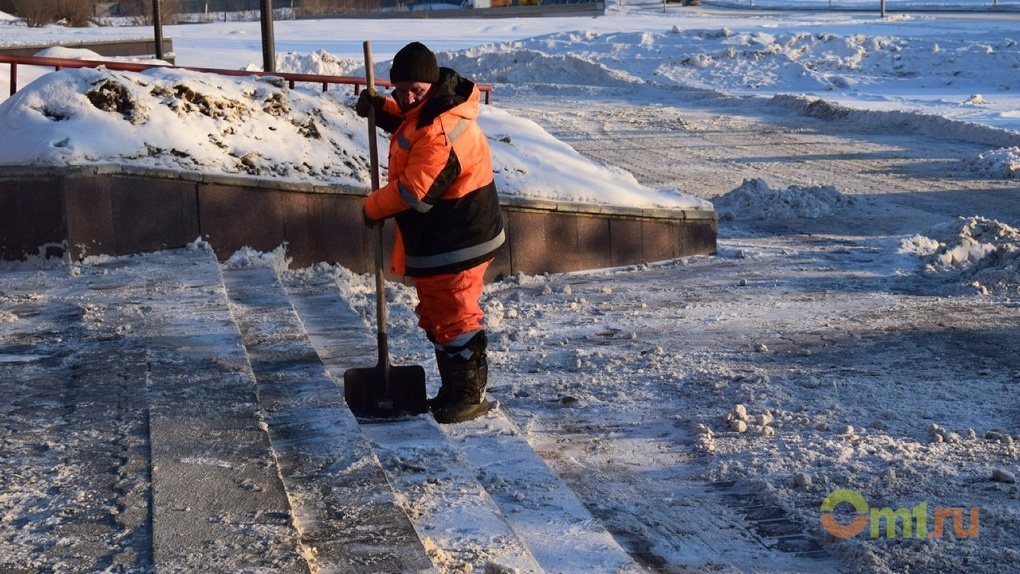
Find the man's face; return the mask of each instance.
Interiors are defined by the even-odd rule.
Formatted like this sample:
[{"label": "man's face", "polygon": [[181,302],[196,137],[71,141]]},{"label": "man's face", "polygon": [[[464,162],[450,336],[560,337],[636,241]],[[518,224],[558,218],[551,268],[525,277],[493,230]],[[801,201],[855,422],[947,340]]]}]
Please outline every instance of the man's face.
[{"label": "man's face", "polygon": [[393,93],[397,102],[403,110],[408,110],[421,103],[427,96],[433,85],[425,82],[407,81],[401,81],[393,83]]}]

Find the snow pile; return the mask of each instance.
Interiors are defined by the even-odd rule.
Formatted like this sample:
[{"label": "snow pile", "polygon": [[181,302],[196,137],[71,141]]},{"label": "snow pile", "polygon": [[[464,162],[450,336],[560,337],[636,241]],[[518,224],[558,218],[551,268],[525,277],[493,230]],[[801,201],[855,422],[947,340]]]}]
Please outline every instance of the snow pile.
[{"label": "snow pile", "polygon": [[[623,82],[650,82],[734,93],[751,93],[759,89],[802,92],[848,91],[878,88],[889,90],[907,83],[924,87],[979,86],[990,71],[1011,66],[1020,48],[1013,40],[1001,39],[990,46],[985,40],[903,38],[859,33],[850,35],[813,31],[735,31],[727,27],[682,29],[675,25],[672,30],[603,33],[587,30],[554,33],[519,41],[494,44],[443,55],[454,67],[493,82],[578,84],[603,86]],[[972,97],[979,89],[962,89],[958,102],[976,104]],[[1016,78],[1004,78],[999,90],[1020,89]]]},{"label": "snow pile", "polygon": [[901,241],[900,253],[917,254],[921,258],[924,274],[964,280],[983,293],[1002,290],[1020,290],[1020,231],[1001,222],[976,216],[967,218],[961,217],[952,222],[933,229],[926,235],[917,235]]},{"label": "snow pile", "polygon": [[707,201],[686,195],[675,189],[656,190],[642,186],[630,172],[610,165],[599,165],[597,170],[591,169],[592,163],[571,147],[550,135],[535,122],[518,117],[494,107],[486,106],[479,121],[488,137],[493,160],[493,167],[500,190],[512,190],[513,196],[581,203],[606,203],[604,198],[611,197],[614,204],[636,206],[681,206],[712,210],[712,204]]},{"label": "snow pile", "polygon": [[854,198],[842,194],[832,186],[791,186],[784,190],[774,190],[761,178],[745,179],[739,187],[717,198],[713,202],[722,220],[788,220],[802,218],[818,218],[830,215],[840,208],[855,204]]},{"label": "snow pile", "polygon": [[91,50],[83,48],[71,48],[58,46],[54,46],[37,52],[34,56],[41,57],[80,60],[126,62],[139,63],[155,65],[171,65],[166,61],[157,59],[131,56],[105,56]]},{"label": "snow pile", "polygon": [[276,70],[282,72],[343,76],[354,75],[356,71],[360,77],[364,75],[364,66],[356,61],[336,56],[321,49],[310,53],[288,52],[276,56]]},{"label": "snow pile", "polygon": [[581,52],[557,51],[563,47],[544,42],[538,46],[533,45],[538,39],[530,41],[488,45],[453,53],[448,52],[437,54],[441,62],[463,74],[476,78],[480,81],[502,84],[580,85],[606,87],[622,87],[644,82],[641,77],[633,74],[624,66],[613,68],[614,62],[602,62],[586,52],[587,42],[594,38],[598,38],[598,34],[583,34],[583,41],[574,34],[570,34],[567,39]]},{"label": "snow pile", "polygon": [[705,90],[727,94],[766,97],[787,93],[816,95],[832,102],[857,103],[874,110],[896,109],[916,112],[920,109],[963,119],[981,116],[1003,124],[1016,116],[1008,94],[1020,89],[1020,77],[1003,77],[999,70],[1011,69],[1020,51],[1020,44],[1008,38],[975,35],[937,34],[898,37],[872,33],[843,34],[837,31],[799,30],[795,27],[764,31],[754,26],[741,31],[728,27],[683,29],[675,24],[671,30],[603,32],[591,30],[567,31],[440,54],[440,61],[480,80],[494,83],[620,87],[658,86]]},{"label": "snow pile", "polygon": [[1016,179],[1020,174],[1020,147],[1010,147],[993,150],[980,154],[976,157],[966,162],[968,168],[970,172],[981,177],[1005,179]]},{"label": "snow pile", "polygon": [[357,117],[339,102],[330,98],[310,98],[299,92],[287,90],[274,80],[253,78],[239,80],[178,70],[153,69],[141,74],[97,69],[74,69],[45,76],[0,105],[0,119],[10,137],[0,144],[0,163],[11,165],[67,165],[104,162],[117,162],[200,171],[217,171],[230,174],[272,175],[303,179],[322,178],[349,185],[363,185],[368,181],[367,156],[351,152],[359,147],[367,148],[367,141]]},{"label": "snow pile", "polygon": [[243,247],[236,252],[224,263],[224,267],[231,269],[236,269],[258,267],[267,267],[272,269],[279,273],[283,273],[288,270],[294,258],[286,256],[286,245],[281,245],[270,252],[259,252],[247,246]]},{"label": "snow pile", "polygon": [[[5,138],[0,143],[0,165],[75,165],[97,163],[122,163],[178,170],[259,176],[365,188],[370,185],[367,132],[364,121],[353,113],[353,95],[340,89],[325,93],[312,88],[288,89],[281,78],[263,77],[236,78],[171,69],[154,68],[141,74],[100,69],[75,69],[46,75],[0,105],[0,124],[4,125]],[[594,164],[534,124],[491,106],[482,106],[479,121],[491,139],[498,187],[503,195],[636,207],[689,208],[712,209],[708,202],[671,190],[657,190],[641,185],[631,174],[612,167]],[[321,53],[314,58],[321,65],[329,60]]]}]

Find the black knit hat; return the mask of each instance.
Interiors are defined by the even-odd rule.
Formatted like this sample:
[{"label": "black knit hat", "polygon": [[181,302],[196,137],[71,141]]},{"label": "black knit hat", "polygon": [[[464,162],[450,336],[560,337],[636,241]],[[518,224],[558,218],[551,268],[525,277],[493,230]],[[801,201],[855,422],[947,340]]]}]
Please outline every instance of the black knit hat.
[{"label": "black knit hat", "polygon": [[403,81],[422,82],[434,84],[439,81],[439,67],[435,55],[424,45],[418,42],[412,42],[404,47],[394,56],[390,71],[390,81],[394,83]]}]

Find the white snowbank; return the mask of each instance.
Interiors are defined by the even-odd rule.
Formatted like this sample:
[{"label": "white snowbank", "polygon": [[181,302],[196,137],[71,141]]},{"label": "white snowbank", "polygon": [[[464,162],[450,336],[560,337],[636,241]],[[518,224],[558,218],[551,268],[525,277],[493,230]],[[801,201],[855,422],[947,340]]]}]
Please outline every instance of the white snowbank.
[{"label": "white snowbank", "polygon": [[[325,93],[309,88],[288,89],[280,78],[238,78],[197,73],[176,69],[153,69],[140,73],[93,69],[74,69],[46,75],[0,104],[0,122],[7,136],[0,143],[0,165],[75,165],[95,163],[123,163],[171,169],[271,177],[366,188],[369,184],[368,138],[364,120],[353,114],[353,95],[340,89]],[[696,208],[711,209],[711,203],[672,190],[654,190],[641,184],[630,174],[613,167],[595,164],[545,132],[541,127],[492,106],[482,106],[479,121],[491,140],[498,187],[504,195],[635,207]]]},{"label": "white snowbank", "polygon": [[171,65],[167,61],[150,58],[127,56],[104,56],[92,50],[81,48],[71,48],[59,46],[54,46],[37,52],[34,56],[41,57],[80,60],[105,61],[128,62],[158,65]]}]

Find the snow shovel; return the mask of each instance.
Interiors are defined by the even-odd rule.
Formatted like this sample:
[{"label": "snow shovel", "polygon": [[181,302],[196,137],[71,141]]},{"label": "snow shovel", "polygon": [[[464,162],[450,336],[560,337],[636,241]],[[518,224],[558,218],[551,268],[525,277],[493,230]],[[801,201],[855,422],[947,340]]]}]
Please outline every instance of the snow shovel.
[{"label": "snow shovel", "polygon": [[[364,422],[376,420],[397,419],[427,412],[427,399],[424,368],[420,365],[408,366],[390,366],[386,328],[386,309],[383,270],[383,225],[380,221],[375,227],[375,268],[378,356],[378,364],[374,367],[348,369],[344,374],[344,386],[345,400],[356,418]],[[375,110],[370,108],[368,115],[369,144],[372,190],[379,189],[379,172]],[[374,87],[374,76],[370,42],[364,41],[366,77],[366,90]]]}]

